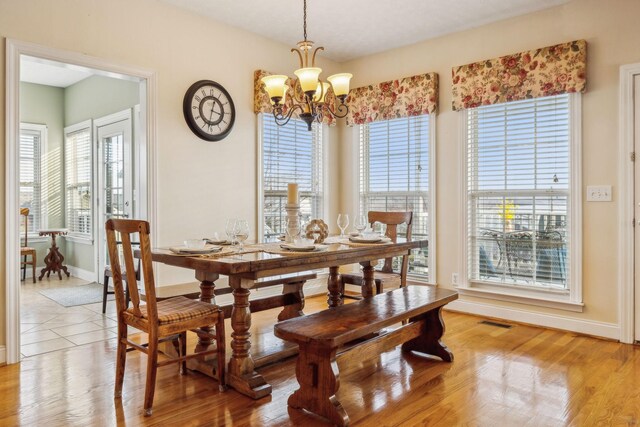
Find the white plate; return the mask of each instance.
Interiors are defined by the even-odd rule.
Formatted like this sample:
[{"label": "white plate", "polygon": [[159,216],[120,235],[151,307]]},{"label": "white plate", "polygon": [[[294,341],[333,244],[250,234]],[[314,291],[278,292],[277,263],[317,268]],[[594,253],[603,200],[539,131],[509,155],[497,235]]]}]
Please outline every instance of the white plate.
[{"label": "white plate", "polygon": [[216,240],[208,238],[205,239],[208,244],[217,245],[230,245],[231,243],[230,241],[226,240]]},{"label": "white plate", "polygon": [[310,252],[316,250],[316,246],[314,245],[310,245],[300,246],[293,244],[285,244],[287,243],[279,245],[281,248],[286,250],[298,252]]},{"label": "white plate", "polygon": [[208,254],[220,251],[222,248],[221,246],[211,245],[206,245],[205,248],[200,249],[188,248],[185,246],[181,246],[173,247],[169,248],[170,251],[176,254],[186,255],[184,254],[195,255]]}]

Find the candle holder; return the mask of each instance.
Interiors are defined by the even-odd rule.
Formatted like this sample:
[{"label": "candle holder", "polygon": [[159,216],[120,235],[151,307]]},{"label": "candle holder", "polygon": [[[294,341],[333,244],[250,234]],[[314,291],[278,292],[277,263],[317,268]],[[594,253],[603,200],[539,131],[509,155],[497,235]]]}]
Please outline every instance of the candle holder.
[{"label": "candle holder", "polygon": [[[289,203],[285,205],[285,209],[287,213],[287,217],[290,223],[294,220],[297,225],[299,233],[300,231],[300,225],[299,221],[300,215],[300,204],[293,204]],[[290,233],[287,233],[285,229],[285,242],[290,243],[294,243],[292,238],[290,237]]]}]

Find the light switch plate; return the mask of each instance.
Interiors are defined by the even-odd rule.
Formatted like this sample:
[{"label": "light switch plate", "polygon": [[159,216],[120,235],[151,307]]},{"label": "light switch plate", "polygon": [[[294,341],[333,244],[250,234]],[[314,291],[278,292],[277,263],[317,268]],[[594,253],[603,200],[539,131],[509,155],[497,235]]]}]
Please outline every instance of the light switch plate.
[{"label": "light switch plate", "polygon": [[612,185],[602,185],[600,186],[587,186],[587,201],[600,202],[612,201]]}]

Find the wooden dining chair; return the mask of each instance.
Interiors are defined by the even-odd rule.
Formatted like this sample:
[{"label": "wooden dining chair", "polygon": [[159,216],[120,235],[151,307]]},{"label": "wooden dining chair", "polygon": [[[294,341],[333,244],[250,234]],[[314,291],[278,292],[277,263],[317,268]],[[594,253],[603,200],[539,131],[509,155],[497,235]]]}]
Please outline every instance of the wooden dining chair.
[{"label": "wooden dining chair", "polygon": [[[103,281],[103,294],[102,313],[105,315],[108,296],[114,294],[115,291],[109,291],[109,280],[113,277],[113,273],[111,265],[106,265],[104,270]],[[123,279],[126,283],[125,290],[125,301],[127,308],[130,301],[129,285],[127,281],[127,277],[126,270],[122,272]],[[136,281],[135,286],[138,286],[138,282],[140,279],[140,259],[137,259],[137,263],[135,273]],[[132,246],[139,246],[139,242],[131,242]],[[122,242],[116,242],[119,244]]]},{"label": "wooden dining chair", "polygon": [[20,213],[21,217],[24,217],[23,223],[24,229],[24,243],[20,248],[22,276],[22,280],[26,280],[26,271],[27,265],[31,265],[32,269],[32,277],[33,283],[36,283],[36,257],[37,257],[35,248],[29,247],[28,244],[28,219],[30,211],[29,208],[21,208]]},{"label": "wooden dining chair", "polygon": [[[155,389],[157,367],[172,363],[179,363],[181,374],[186,374],[186,360],[192,358],[202,358],[212,353],[217,353],[217,372],[220,392],[225,390],[225,338],[223,313],[218,306],[180,296],[158,301],[156,299],[149,234],[150,230],[149,223],[141,220],[117,219],[109,219],[105,225],[114,284],[118,321],[118,338],[116,368],[115,397],[121,398],[127,352],[135,349],[147,354],[147,369],[144,402],[144,416],[151,415]],[[131,308],[126,306],[122,272],[126,271],[128,283],[136,283],[132,243],[132,234],[140,243],[140,254],[145,293],[146,304],[141,304],[140,294],[136,286],[130,286]],[[215,341],[215,349],[209,350],[187,355],[187,331],[192,331]],[[158,361],[158,343],[172,341],[178,350],[178,357]],[[148,334],[148,343],[140,345],[128,339],[128,326],[135,328]],[[122,255],[118,251],[118,241],[121,241]],[[202,329],[213,325],[214,332]],[[121,268],[120,256],[124,259],[124,268]]]},{"label": "wooden dining chair", "polygon": [[[399,225],[406,224],[406,240],[411,242],[412,224],[413,212],[398,212],[368,211],[368,221],[372,227],[377,222],[386,225],[386,234],[395,244],[397,241],[397,229]],[[394,271],[393,266],[393,258],[386,258],[381,269],[375,272],[375,280],[376,294],[382,293],[385,281],[395,280],[400,279],[400,287],[406,286],[406,279],[408,268],[409,255],[404,255],[402,259],[400,271]],[[345,296],[345,285],[363,286],[364,280],[362,273],[352,274],[341,274],[340,286],[343,297],[361,299],[361,297]]]}]

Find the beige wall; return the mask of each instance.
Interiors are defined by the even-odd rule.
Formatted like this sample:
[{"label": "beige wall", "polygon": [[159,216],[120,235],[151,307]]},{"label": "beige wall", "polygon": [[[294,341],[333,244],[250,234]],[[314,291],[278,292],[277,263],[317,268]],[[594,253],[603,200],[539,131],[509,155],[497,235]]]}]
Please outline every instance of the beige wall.
[{"label": "beige wall", "polygon": [[[440,77],[440,104],[437,119],[437,283],[450,287],[452,273],[458,272],[464,259],[460,245],[463,219],[460,209],[460,184],[462,176],[459,160],[461,155],[460,114],[451,110],[451,67],[481,60],[578,39],[586,39],[588,43],[588,88],[583,97],[583,193],[587,185],[610,184],[614,186],[614,201],[609,203],[583,202],[583,290],[585,308],[583,313],[571,313],[519,304],[493,303],[527,311],[555,313],[564,316],[610,323],[618,322],[617,239],[617,162],[619,66],[640,61],[640,25],[636,22],[640,12],[640,2],[633,0],[574,0],[566,5],[485,26],[345,63],[342,68],[354,74],[354,87],[426,72],[437,72]],[[343,129],[342,171],[347,170],[354,160],[349,148],[358,142],[350,139],[351,132]],[[346,184],[341,203],[346,203],[353,197]],[[490,300],[476,299],[484,304]]]},{"label": "beige wall", "polygon": [[[155,71],[157,75],[158,232],[157,241],[159,245],[170,245],[192,236],[199,236],[223,230],[225,219],[231,216],[249,218],[252,230],[256,231],[256,118],[252,111],[253,93],[253,71],[258,68],[289,74],[297,67],[297,57],[290,53],[290,46],[270,41],[250,33],[220,24],[154,0],[83,0],[30,0],[14,1],[0,0],[0,57],[5,58],[5,37],[82,53]],[[182,112],[182,100],[185,92],[191,84],[200,79],[212,79],[223,85],[234,99],[237,115],[233,132],[221,142],[206,142],[195,137],[185,123]],[[5,321],[4,244],[0,247],[0,344],[5,342]],[[159,278],[162,283],[174,283],[193,279],[193,273],[163,268]],[[5,135],[5,86],[0,86],[0,135]],[[328,75],[339,70],[334,63],[320,59],[319,64]],[[5,175],[0,172],[0,195],[4,195]],[[5,81],[5,68],[0,66],[0,81]],[[3,149],[0,155],[0,165],[6,164]],[[3,208],[0,220],[4,225],[5,217]],[[337,146],[337,141],[332,141],[329,150]],[[0,240],[4,241],[4,229],[0,234]],[[338,192],[334,190],[328,193],[334,197]]]}]

